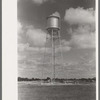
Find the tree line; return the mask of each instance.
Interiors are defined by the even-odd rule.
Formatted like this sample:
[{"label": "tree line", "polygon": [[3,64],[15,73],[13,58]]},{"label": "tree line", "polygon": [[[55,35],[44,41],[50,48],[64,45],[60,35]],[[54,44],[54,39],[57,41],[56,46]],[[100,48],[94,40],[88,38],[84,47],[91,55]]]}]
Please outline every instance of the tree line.
[{"label": "tree line", "polygon": [[55,80],[57,82],[68,82],[66,81],[71,82],[95,82],[96,81],[96,77],[90,78],[82,78],[78,79],[74,78],[67,79],[63,78],[59,78],[51,79],[50,77],[44,78],[46,79],[34,78],[26,78],[18,77],[18,81],[42,81],[40,80],[45,81],[49,81],[50,83],[51,80]]}]

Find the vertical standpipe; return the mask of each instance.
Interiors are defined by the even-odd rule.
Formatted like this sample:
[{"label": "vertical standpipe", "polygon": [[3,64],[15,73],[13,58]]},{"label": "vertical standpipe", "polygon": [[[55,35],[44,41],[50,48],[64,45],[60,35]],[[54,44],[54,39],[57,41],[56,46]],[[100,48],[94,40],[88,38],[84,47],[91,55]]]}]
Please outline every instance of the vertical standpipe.
[{"label": "vertical standpipe", "polygon": [[53,74],[53,78],[55,82],[55,41],[57,37],[58,39],[58,32],[60,29],[60,16],[58,12],[55,12],[55,13],[51,15],[48,17],[47,18],[47,30],[51,37],[52,41],[52,60]]}]

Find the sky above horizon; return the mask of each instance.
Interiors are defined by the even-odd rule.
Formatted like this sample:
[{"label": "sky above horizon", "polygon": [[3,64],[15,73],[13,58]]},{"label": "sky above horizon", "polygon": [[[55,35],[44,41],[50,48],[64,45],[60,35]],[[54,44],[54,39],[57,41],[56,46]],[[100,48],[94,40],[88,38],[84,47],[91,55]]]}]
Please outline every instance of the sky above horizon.
[{"label": "sky above horizon", "polygon": [[58,47],[56,50],[56,77],[59,78],[84,78],[95,77],[96,66],[95,65],[95,46],[96,48],[95,39],[96,32],[95,27],[95,0],[18,0],[18,24],[18,54],[18,76],[20,77],[24,77],[33,78],[31,77],[38,78],[42,78],[42,69],[43,71],[43,77],[51,77],[52,79],[53,73],[52,75],[53,69],[51,65],[51,50],[48,46],[45,54],[46,56],[44,60],[44,56],[46,39],[46,37],[45,39],[47,33],[46,28],[47,22],[46,17],[47,17],[53,13],[58,12],[60,13],[61,19],[61,28],[60,32],[61,36],[62,51],[63,57],[63,65],[60,58],[60,52]]}]

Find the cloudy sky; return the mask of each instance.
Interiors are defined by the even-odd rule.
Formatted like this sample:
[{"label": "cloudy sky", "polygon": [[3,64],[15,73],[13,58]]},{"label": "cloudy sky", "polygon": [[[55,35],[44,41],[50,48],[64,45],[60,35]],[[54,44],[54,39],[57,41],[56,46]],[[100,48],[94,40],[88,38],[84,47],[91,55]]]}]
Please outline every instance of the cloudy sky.
[{"label": "cloudy sky", "polygon": [[[46,39],[47,30],[46,32],[46,17],[57,11],[58,12],[60,13],[61,19],[61,31],[60,29],[61,37],[62,50],[63,58],[63,65],[60,56],[59,48],[56,49],[56,77],[63,78],[61,77],[68,78],[83,78],[95,77],[95,45],[95,1],[93,0],[18,0],[18,51],[18,76],[23,77],[27,77],[32,78],[30,77],[35,77],[41,78],[42,72],[43,69],[43,77],[52,77],[52,73],[53,69],[51,65],[51,51],[50,46],[47,46],[46,53],[45,52],[46,57],[44,60],[44,56]],[[50,40],[49,39],[47,45],[49,45],[50,44]],[[50,36],[51,35],[47,36],[50,37]]]}]

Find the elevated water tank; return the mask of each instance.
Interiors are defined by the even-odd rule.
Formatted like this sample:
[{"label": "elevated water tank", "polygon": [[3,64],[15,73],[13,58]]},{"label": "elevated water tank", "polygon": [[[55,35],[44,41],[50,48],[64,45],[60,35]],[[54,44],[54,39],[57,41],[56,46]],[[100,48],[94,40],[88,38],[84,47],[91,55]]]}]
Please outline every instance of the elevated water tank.
[{"label": "elevated water tank", "polygon": [[59,30],[60,28],[60,14],[57,12],[54,13],[48,17],[47,18],[47,30],[50,29],[55,29]]}]

